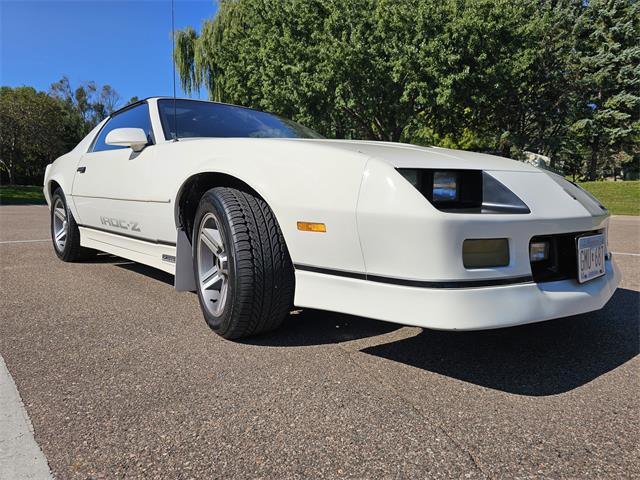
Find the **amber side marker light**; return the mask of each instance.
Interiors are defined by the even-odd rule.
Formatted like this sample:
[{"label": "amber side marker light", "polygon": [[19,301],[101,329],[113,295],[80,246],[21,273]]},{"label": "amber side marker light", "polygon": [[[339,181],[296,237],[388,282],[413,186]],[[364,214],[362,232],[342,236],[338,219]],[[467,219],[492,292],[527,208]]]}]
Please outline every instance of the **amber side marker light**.
[{"label": "amber side marker light", "polygon": [[326,227],[324,223],[301,222],[297,222],[297,226],[298,230],[303,231],[317,232],[324,233],[326,232]]}]

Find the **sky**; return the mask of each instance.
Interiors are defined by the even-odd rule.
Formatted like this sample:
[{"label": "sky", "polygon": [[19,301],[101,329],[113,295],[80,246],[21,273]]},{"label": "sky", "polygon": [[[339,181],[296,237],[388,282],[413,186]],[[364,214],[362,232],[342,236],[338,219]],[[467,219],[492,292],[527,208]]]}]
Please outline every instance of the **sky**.
[{"label": "sky", "polygon": [[[80,0],[64,1],[0,0],[0,84],[4,86],[32,86],[39,90],[48,91],[50,85],[65,75],[69,77],[72,87],[93,80],[99,85],[109,84],[120,94],[122,106],[134,95],[140,98],[173,94],[171,52],[171,0]],[[214,16],[216,11],[214,0],[175,0],[175,15],[176,29],[191,25],[198,31],[203,20]],[[177,92],[179,96],[187,96],[181,89],[178,79]],[[192,96],[206,98],[205,90]]]}]

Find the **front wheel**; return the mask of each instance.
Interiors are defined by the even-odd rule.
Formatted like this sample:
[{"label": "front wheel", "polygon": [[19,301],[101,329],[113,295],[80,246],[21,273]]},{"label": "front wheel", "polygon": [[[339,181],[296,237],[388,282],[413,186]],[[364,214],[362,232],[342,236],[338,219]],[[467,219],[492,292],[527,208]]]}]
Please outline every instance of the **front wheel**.
[{"label": "front wheel", "polygon": [[205,319],[210,327],[224,338],[235,339],[273,330],[281,324],[292,306],[295,282],[293,267],[282,233],[270,207],[260,198],[247,192],[225,187],[216,187],[206,192],[200,202],[195,218],[193,234],[193,259],[199,299]]},{"label": "front wheel", "polygon": [[91,251],[80,246],[80,233],[78,227],[72,214],[66,203],[66,199],[62,190],[58,187],[53,193],[51,199],[51,234],[54,250],[57,256],[62,260],[68,262],[72,262],[77,260],[88,254]]}]

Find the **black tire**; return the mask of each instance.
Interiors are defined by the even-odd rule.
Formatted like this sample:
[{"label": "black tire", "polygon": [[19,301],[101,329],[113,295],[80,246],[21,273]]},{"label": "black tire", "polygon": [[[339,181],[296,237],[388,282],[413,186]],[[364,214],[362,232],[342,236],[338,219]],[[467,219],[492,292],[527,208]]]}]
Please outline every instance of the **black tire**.
[{"label": "black tire", "polygon": [[[73,262],[82,259],[93,251],[80,246],[80,233],[76,222],[68,206],[63,192],[61,188],[57,188],[53,193],[51,200],[50,220],[50,232],[55,253],[60,259],[66,262]],[[58,201],[61,201],[66,214],[67,228],[66,240],[61,248],[56,241],[55,237],[54,228],[55,207]]]},{"label": "black tire", "polygon": [[[233,188],[217,187],[206,192],[201,199],[196,213],[192,238],[194,266],[198,296],[205,319],[210,328],[226,339],[238,339],[272,330],[280,326],[292,307],[295,284],[293,265],[281,231],[273,213],[267,204],[259,197]],[[215,214],[228,260],[228,269],[226,299],[219,315],[214,315],[206,308],[200,280],[198,261],[198,247],[200,227],[204,217],[210,217]]]}]

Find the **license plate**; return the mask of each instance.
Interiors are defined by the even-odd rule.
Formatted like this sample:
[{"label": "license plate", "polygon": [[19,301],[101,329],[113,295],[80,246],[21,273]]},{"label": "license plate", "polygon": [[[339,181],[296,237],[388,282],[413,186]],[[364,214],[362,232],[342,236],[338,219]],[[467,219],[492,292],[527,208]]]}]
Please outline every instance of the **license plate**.
[{"label": "license plate", "polygon": [[601,276],[605,274],[605,246],[603,233],[598,235],[579,237],[577,246],[578,260],[578,280],[580,284]]}]

